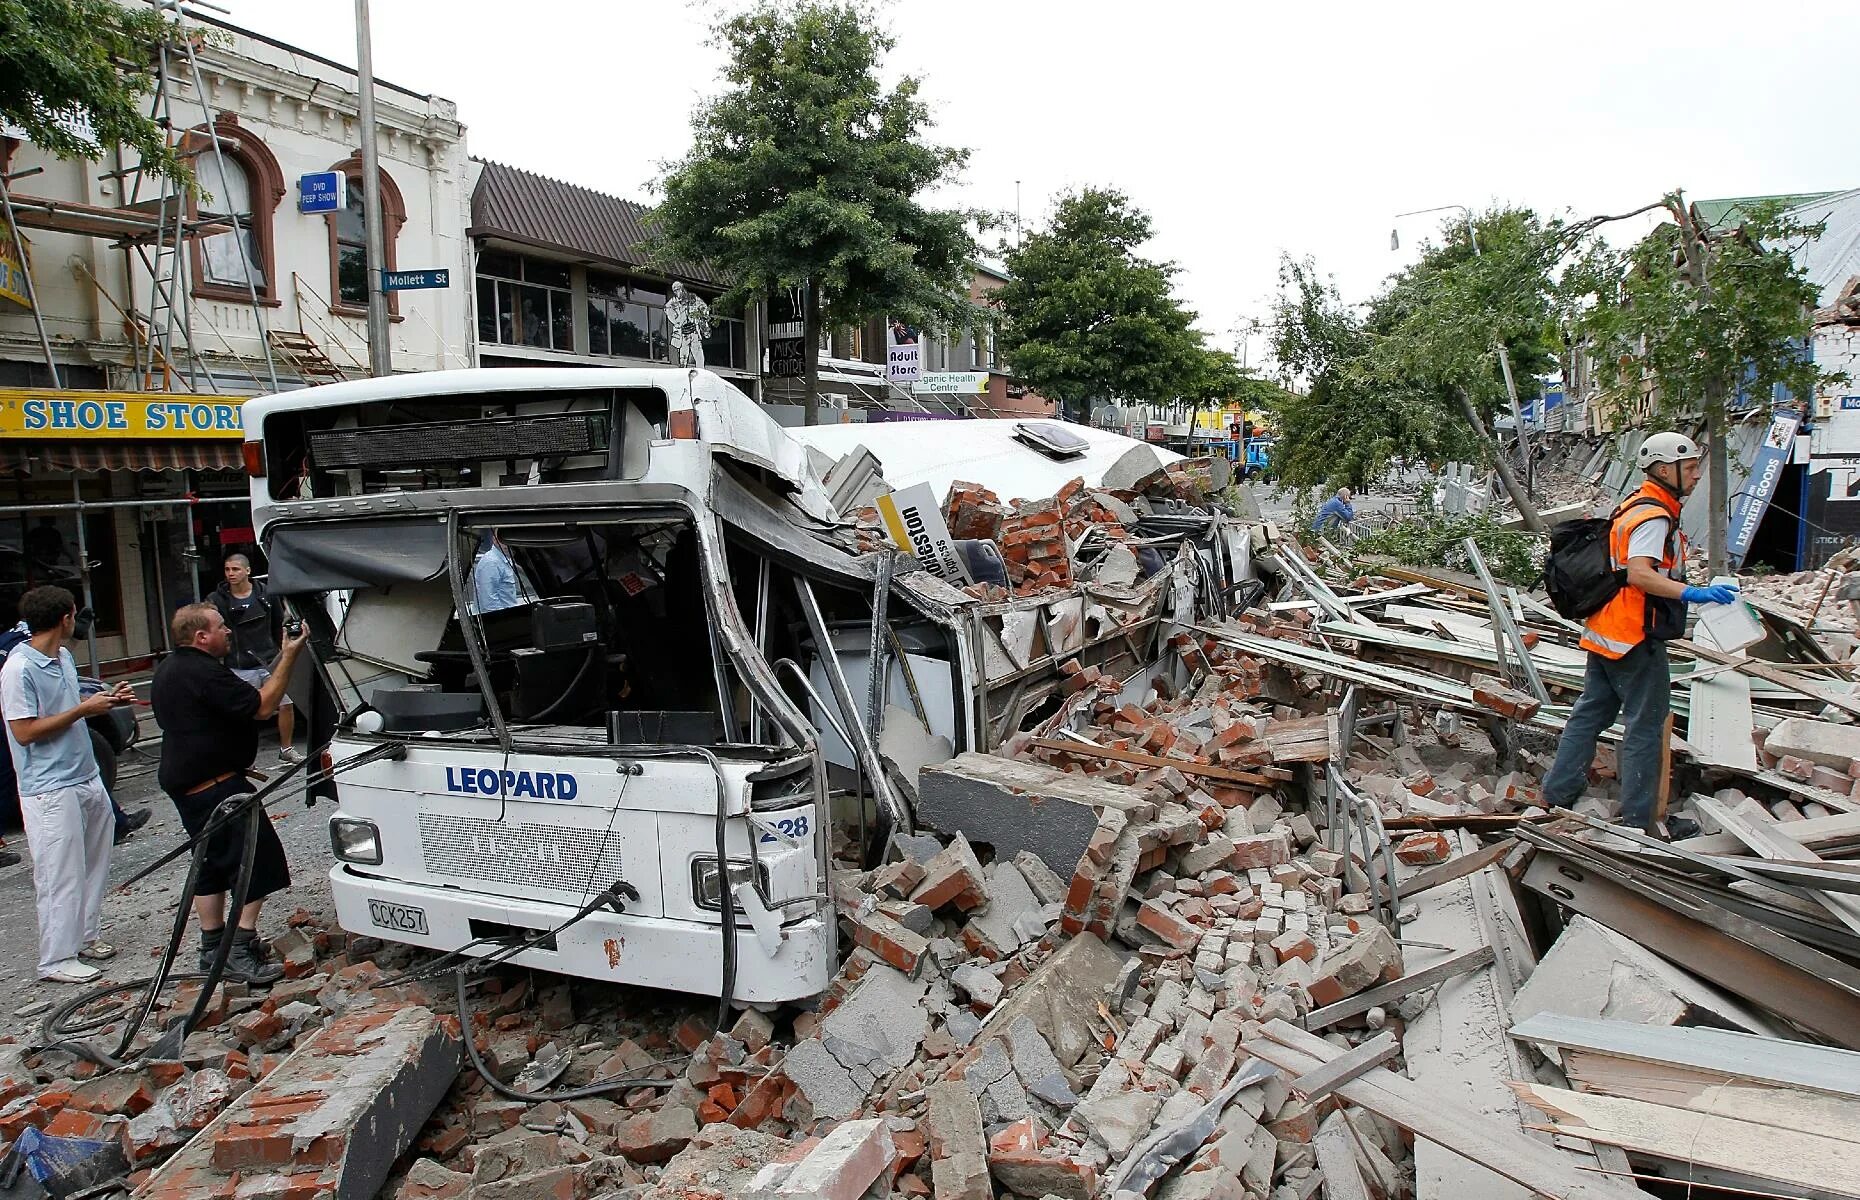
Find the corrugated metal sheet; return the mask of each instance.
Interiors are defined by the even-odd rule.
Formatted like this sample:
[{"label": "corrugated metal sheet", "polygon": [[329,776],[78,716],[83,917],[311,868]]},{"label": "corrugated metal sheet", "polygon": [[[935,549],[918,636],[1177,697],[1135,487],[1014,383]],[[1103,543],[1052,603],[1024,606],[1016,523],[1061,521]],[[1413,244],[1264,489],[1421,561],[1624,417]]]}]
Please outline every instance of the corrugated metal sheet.
[{"label": "corrugated metal sheet", "polygon": [[706,265],[683,262],[654,262],[649,253],[648,207],[623,199],[488,160],[482,160],[482,170],[472,196],[472,236],[500,237],[538,247],[557,250],[622,267],[630,267],[689,281],[727,288],[731,282]]},{"label": "corrugated metal sheet", "polygon": [[1819,306],[1826,307],[1834,304],[1847,280],[1860,272],[1860,188],[1812,200],[1790,210],[1789,214],[1806,223],[1826,223],[1822,234],[1804,247],[1797,255],[1807,268],[1808,278],[1819,291]]}]

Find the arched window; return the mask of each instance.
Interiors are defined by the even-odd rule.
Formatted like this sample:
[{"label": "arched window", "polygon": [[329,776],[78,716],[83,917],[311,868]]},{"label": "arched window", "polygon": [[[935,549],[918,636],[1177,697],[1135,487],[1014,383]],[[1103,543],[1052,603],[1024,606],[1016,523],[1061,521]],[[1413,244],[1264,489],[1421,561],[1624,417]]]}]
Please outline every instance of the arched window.
[{"label": "arched window", "polygon": [[193,241],[194,293],[199,296],[249,303],[254,293],[261,304],[276,305],[273,233],[274,214],[285,192],[281,169],[267,147],[230,114],[220,114],[213,127],[220,144],[217,155],[205,129],[189,131],[188,143],[199,188],[194,204],[196,219],[224,215],[236,221],[236,227],[204,232]]},{"label": "arched window", "polygon": [[[349,316],[366,316],[368,300],[368,287],[362,165],[360,151],[329,169],[344,173],[347,186],[346,207],[326,216],[330,247],[332,311]],[[399,233],[406,220],[406,208],[400,192],[385,168],[379,172],[384,244],[384,270],[396,270],[396,246]],[[389,312],[398,312],[397,293],[388,293]]]}]

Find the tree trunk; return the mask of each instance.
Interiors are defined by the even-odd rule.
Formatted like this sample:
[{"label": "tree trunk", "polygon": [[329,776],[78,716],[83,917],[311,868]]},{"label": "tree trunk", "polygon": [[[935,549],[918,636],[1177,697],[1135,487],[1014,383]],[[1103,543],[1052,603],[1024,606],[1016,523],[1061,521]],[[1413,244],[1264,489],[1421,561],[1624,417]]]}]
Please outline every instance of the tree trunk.
[{"label": "tree trunk", "polygon": [[805,286],[804,316],[805,360],[804,393],[804,425],[812,426],[819,423],[819,334],[820,308],[818,288],[811,276]]},{"label": "tree trunk", "polygon": [[1507,493],[1517,508],[1527,530],[1538,533],[1545,532],[1546,528],[1541,516],[1518,479],[1503,451],[1493,439],[1466,393],[1460,389],[1455,389],[1455,395],[1467,420],[1492,459]]},{"label": "tree trunk", "polygon": [[1722,381],[1710,381],[1705,389],[1708,447],[1707,473],[1708,501],[1708,525],[1707,538],[1708,570],[1713,577],[1728,574],[1728,443],[1725,414],[1725,390]]},{"label": "tree trunk", "polygon": [[[1706,465],[1709,509],[1707,538],[1708,570],[1714,576],[1728,573],[1727,535],[1728,513],[1728,451],[1725,416],[1725,385],[1722,379],[1711,379],[1705,384],[1705,405],[1707,421],[1708,457]],[[1709,304],[1714,296],[1709,277],[1706,249],[1692,211],[1676,193],[1667,203],[1680,231],[1687,270],[1699,304]]]}]

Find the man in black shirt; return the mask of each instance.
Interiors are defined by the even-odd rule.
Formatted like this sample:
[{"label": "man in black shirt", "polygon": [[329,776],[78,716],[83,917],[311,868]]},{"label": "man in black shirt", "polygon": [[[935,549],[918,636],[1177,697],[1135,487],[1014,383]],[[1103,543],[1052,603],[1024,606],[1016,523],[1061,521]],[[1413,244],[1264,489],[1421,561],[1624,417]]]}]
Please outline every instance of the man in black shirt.
[{"label": "man in black shirt", "polygon": [[[275,670],[260,688],[241,680],[221,661],[231,648],[231,635],[224,619],[213,603],[196,603],[177,610],[171,628],[176,650],[157,669],[151,691],[153,713],[164,734],[157,782],[174,802],[188,834],[197,838],[223,800],[254,791],[245,774],[257,756],[257,723],[276,714],[295,661],[305,643],[305,634],[285,638]],[[270,983],[281,977],[281,968],[269,962],[255,932],[263,898],[290,885],[289,871],[281,844],[263,807],[252,805],[245,819],[259,821],[257,847],[245,904],[238,914],[225,975],[249,983]],[[226,933],[226,894],[239,874],[247,828],[244,820],[230,823],[205,840],[194,908],[201,927],[200,970],[208,970]]]}]

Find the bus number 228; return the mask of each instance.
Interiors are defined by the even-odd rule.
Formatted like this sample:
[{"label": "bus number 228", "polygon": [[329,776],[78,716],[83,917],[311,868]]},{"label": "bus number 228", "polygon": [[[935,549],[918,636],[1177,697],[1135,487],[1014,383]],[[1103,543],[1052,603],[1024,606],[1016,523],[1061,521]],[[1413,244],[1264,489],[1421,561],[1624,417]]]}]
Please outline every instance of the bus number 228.
[{"label": "bus number 228", "polygon": [[[793,818],[780,819],[773,822],[774,827],[785,837],[793,839],[800,839],[807,836],[810,828],[808,816],[801,816]],[[760,839],[760,843],[770,843],[778,840],[774,834],[764,832]]]}]

